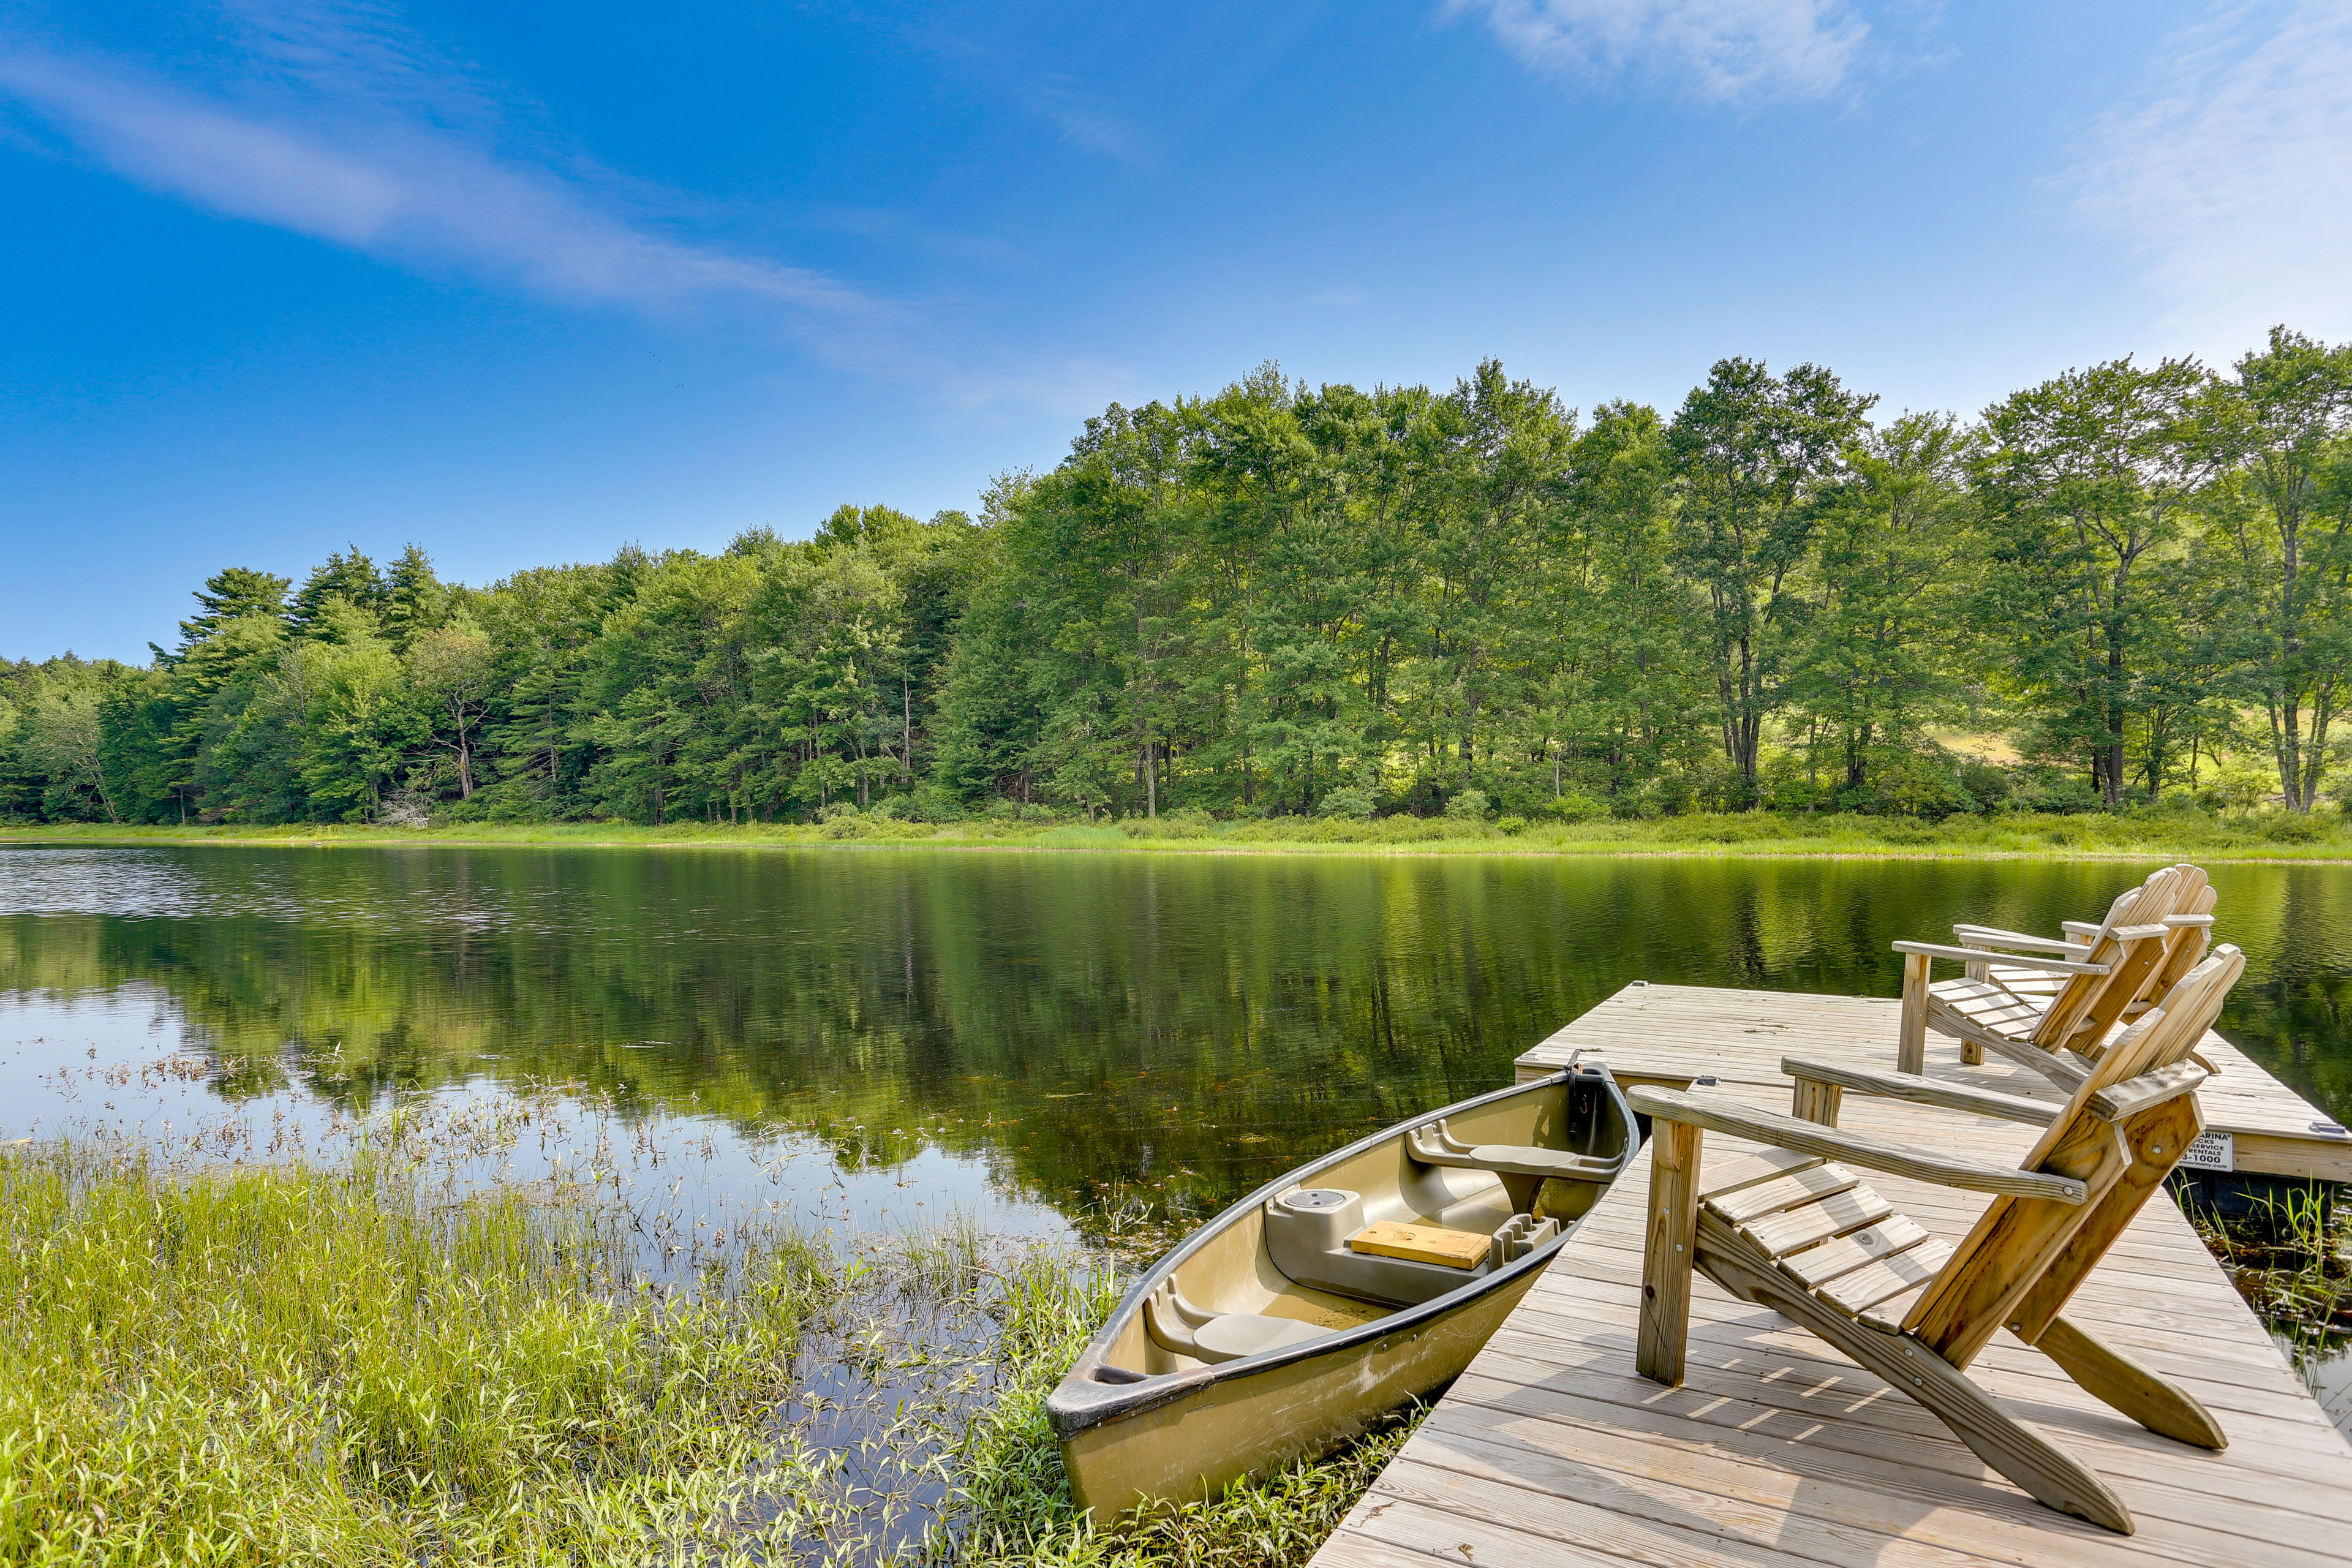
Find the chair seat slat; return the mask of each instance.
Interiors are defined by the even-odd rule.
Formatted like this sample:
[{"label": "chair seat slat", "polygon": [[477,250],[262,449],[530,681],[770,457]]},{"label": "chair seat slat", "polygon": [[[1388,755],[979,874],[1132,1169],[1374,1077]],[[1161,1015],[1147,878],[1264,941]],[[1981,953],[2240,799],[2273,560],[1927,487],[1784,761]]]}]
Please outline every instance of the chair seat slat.
[{"label": "chair seat slat", "polygon": [[1919,1294],[1927,1289],[1927,1282],[1923,1281],[1873,1305],[1855,1314],[1857,1322],[1883,1333],[1892,1335],[1900,1334],[1902,1322]]},{"label": "chair seat slat", "polygon": [[1738,1230],[1769,1258],[1777,1258],[1817,1244],[1837,1235],[1877,1223],[1895,1212],[1889,1203],[1871,1187],[1862,1185],[1798,1207],[1769,1215],[1738,1226]]},{"label": "chair seat slat", "polygon": [[1710,1192],[1705,1196],[1708,1208],[1736,1226],[1749,1220],[1849,1190],[1859,1184],[1859,1178],[1841,1165],[1826,1163],[1721,1195]]},{"label": "chair seat slat", "polygon": [[1822,1164],[1823,1158],[1768,1146],[1727,1151],[1710,1150],[1704,1157],[1698,1178],[1704,1195],[1724,1195]]},{"label": "chair seat slat", "polygon": [[1881,1222],[1778,1259],[1782,1269],[1808,1287],[1821,1286],[1891,1256],[1915,1248],[1931,1238],[1926,1231],[1906,1216],[1895,1212]]},{"label": "chair seat slat", "polygon": [[1933,1279],[1953,1255],[1953,1247],[1938,1238],[1931,1237],[1914,1247],[1874,1261],[1815,1289],[1815,1297],[1852,1316],[1906,1293],[1919,1289]]}]

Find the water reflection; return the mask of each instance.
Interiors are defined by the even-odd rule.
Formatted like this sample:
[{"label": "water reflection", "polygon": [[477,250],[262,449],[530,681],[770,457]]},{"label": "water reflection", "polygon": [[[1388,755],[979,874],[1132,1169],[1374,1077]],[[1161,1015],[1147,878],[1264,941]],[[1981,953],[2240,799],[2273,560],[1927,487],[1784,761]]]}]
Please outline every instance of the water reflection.
[{"label": "water reflection", "polygon": [[[1939,934],[1957,918],[2041,930],[2096,911],[2148,868],[2116,864],[1166,857],[919,851],[172,848],[17,848],[0,850],[0,994],[47,1007],[131,997],[204,1052],[215,1101],[285,1095],[361,1110],[393,1092],[556,1083],[607,1094],[621,1111],[698,1118],[745,1138],[807,1137],[845,1166],[889,1166],[922,1152],[1077,1215],[1139,1202],[1176,1219],[1207,1212],[1287,1166],[1377,1124],[1506,1081],[1515,1054],[1632,979],[1892,995],[1900,979],[1890,940]],[[2352,1115],[2352,868],[2221,867],[2221,933],[2252,957],[2223,1031],[2339,1121]],[[11,1104],[22,1061],[0,1058],[0,1108]]]}]

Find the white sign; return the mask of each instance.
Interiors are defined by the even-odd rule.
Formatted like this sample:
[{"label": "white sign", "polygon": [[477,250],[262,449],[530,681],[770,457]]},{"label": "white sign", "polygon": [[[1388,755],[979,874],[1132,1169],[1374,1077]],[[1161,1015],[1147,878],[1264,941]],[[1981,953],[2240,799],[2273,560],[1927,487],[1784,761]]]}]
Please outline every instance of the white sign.
[{"label": "white sign", "polygon": [[2234,1172],[2234,1134],[2229,1131],[2209,1130],[2202,1132],[2195,1139],[2182,1157],[2180,1163],[2186,1166],[2224,1172]]}]

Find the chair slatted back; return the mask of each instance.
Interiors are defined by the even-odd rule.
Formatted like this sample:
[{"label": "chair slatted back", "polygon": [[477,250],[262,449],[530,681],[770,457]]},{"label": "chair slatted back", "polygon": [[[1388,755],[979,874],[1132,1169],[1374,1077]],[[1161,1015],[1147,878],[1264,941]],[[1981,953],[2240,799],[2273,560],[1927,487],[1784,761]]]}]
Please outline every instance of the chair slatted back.
[{"label": "chair slatted back", "polygon": [[[2210,925],[2185,925],[2177,930],[2168,942],[2167,958],[2141,989],[2139,1000],[2151,1000],[2162,997],[2204,958],[2211,942]],[[2184,868],[2196,871],[2199,884],[2192,895],[2177,902],[2176,915],[2210,916],[2217,904],[2217,892],[2195,868]]]},{"label": "chair slatted back", "polygon": [[2091,1202],[2077,1206],[2049,1199],[1997,1197],[1902,1321],[1905,1331],[1915,1333],[1955,1366],[1964,1367],[2008,1319],[2009,1310],[2059,1257],[2074,1230],[2131,1162],[2116,1126],[2096,1114],[2088,1102],[2098,1091],[2186,1059],[2210,1027],[2246,962],[2238,948],[2223,945],[2189,973],[2165,1001],[2116,1039],[2094,1064],[2087,1079],[2020,1163],[2021,1170],[2075,1177],[2091,1186]]},{"label": "chair slatted back", "polygon": [[2127,974],[2112,972],[2130,956],[2154,962],[2162,955],[2127,953],[2127,944],[2115,934],[2122,929],[2153,923],[2172,911],[2189,868],[2167,867],[2117,900],[2084,953],[2084,961],[2109,966],[2111,973],[2102,975],[2072,975],[2051,1001],[2031,1037],[2032,1043],[2052,1052],[2063,1048],[2079,1034],[2105,1031],[2139,992],[2147,972]]}]

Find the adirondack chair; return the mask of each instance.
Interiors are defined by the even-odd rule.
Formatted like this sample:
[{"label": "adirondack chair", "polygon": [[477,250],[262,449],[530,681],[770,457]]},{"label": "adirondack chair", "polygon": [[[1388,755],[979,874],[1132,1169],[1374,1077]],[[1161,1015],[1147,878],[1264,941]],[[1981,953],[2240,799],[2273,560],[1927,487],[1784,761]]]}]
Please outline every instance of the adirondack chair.
[{"label": "adirondack chair", "polygon": [[[1772,1308],[1927,1407],[1989,1466],[2047,1505],[2128,1535],[2131,1513],[2087,1466],[2007,1413],[1966,1372],[2000,1327],[2042,1352],[2084,1389],[2152,1431],[2210,1450],[2226,1446],[2221,1427],[2191,1394],[2063,1317],[2065,1303],[2176,1164],[2203,1125],[2194,1092],[2206,1072],[2186,1059],[2244,966],[2242,953],[2225,945],[2194,968],[2164,1001],[2113,1042],[2064,1107],[1927,1079],[1789,1058],[1799,1116],[1748,1109],[1724,1096],[1635,1088],[1628,1101],[1654,1125],[1637,1366],[1643,1376],[1672,1386],[1683,1380],[1693,1269],[1738,1298]],[[2016,1169],[1918,1150],[1835,1128],[1843,1093],[1880,1094],[2048,1125]],[[1857,1167],[1997,1195],[1957,1247],[1929,1235],[1853,1175]],[[1733,1155],[1719,1184],[1710,1186],[1700,1142],[1708,1130],[1766,1145],[1761,1156]]]},{"label": "adirondack chair", "polygon": [[[1892,945],[1906,956],[1896,1069],[1913,1075],[1924,1069],[1926,1032],[1931,1027],[1962,1041],[1964,1060],[1980,1061],[1985,1049],[2032,1068],[2068,1092],[2079,1086],[2110,1030],[2137,1005],[2163,994],[2154,988],[2168,972],[2177,984],[2210,922],[2210,913],[2190,913],[2207,889],[2203,872],[2193,867],[2170,867],[2117,900],[2106,918],[2078,943],[2057,943],[2067,956],[2043,959],[1997,953],[1990,946],[1972,942],[1964,947],[1900,941]],[[2012,977],[2021,971],[2055,977],[2055,988],[2042,995],[2017,988]],[[1939,959],[1962,963],[1968,970],[1960,979],[1936,983],[1931,965]],[[1990,971],[1997,961],[2006,973],[1999,979]]]},{"label": "adirondack chair", "polygon": [[[2172,929],[2164,959],[2150,973],[2137,995],[2126,1005],[2122,1017],[2130,1022],[2150,1007],[2203,957],[2209,946],[2217,895],[2200,868],[2185,865],[2172,868],[2184,874],[2172,912],[2161,918]],[[2054,939],[1965,922],[1953,926],[1955,941],[1964,947],[2042,952],[2063,958],[2081,959],[2103,925],[2123,923],[2139,889],[2121,894],[2104,922],[2062,921],[2063,937]],[[1967,967],[1965,978],[1990,982],[2022,998],[2045,1003],[2062,987],[2066,977],[2018,965],[2002,955]],[[1981,1047],[1963,1040],[1962,1058],[1971,1064],[1981,1061]]]}]

